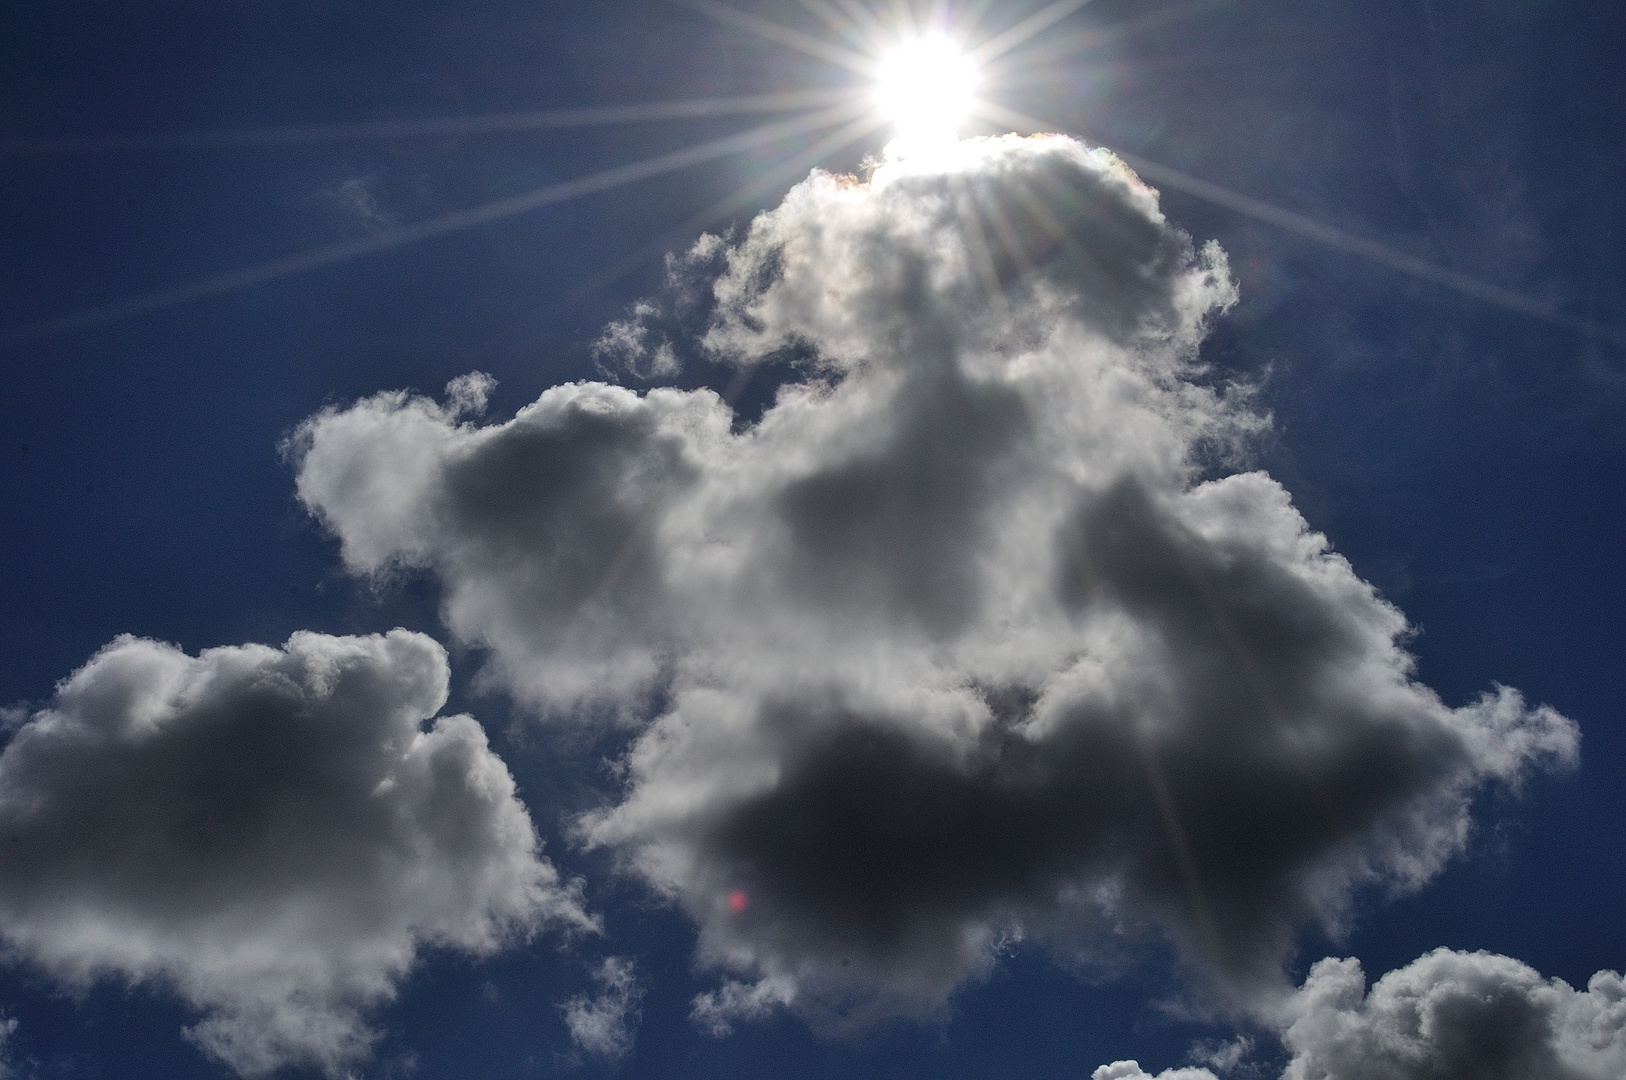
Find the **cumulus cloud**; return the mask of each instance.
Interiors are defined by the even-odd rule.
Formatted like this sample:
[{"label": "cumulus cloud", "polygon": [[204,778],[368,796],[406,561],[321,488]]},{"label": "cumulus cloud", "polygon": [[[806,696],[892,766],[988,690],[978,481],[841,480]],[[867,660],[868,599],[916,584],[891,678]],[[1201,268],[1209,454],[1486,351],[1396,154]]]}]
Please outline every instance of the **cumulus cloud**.
[{"label": "cumulus cloud", "polygon": [[[1307,921],[1337,929],[1356,888],[1417,888],[1464,846],[1477,792],[1576,759],[1575,725],[1504,687],[1455,709],[1414,678],[1406,621],[1303,521],[1279,483],[1237,465],[1268,422],[1244,387],[1222,384],[1196,358],[1206,327],[1237,295],[1220,249],[1196,247],[1117,158],[1061,137],[965,141],[952,154],[890,162],[866,181],[815,173],[732,243],[705,243],[710,299],[692,337],[715,360],[748,367],[796,356],[799,373],[756,423],[742,427],[715,393],[581,383],[554,387],[508,422],[478,426],[425,398],[392,392],[313,416],[288,440],[301,498],[338,539],[346,566],[361,575],[427,572],[440,583],[447,627],[489,653],[483,677],[551,717],[614,717],[636,725],[620,800],[580,821],[582,842],[605,847],[699,924],[699,958],[732,978],[695,1002],[695,1020],[714,1031],[783,1004],[830,1028],[931,1011],[1023,937],[1088,958],[1158,932],[1218,990],[1251,998],[1282,983],[1282,964]],[[632,328],[617,339],[653,349]]]},{"label": "cumulus cloud", "polygon": [[1282,1080],[1452,1080],[1461,1076],[1494,1080],[1612,1080],[1626,1075],[1626,979],[1614,971],[1599,971],[1580,992],[1559,979],[1546,979],[1522,962],[1504,956],[1438,949],[1382,977],[1368,992],[1358,960],[1326,958],[1313,966],[1303,987],[1287,1002],[1283,1040],[1293,1055]]},{"label": "cumulus cloud", "polygon": [[624,1059],[633,1047],[644,988],[637,978],[633,961],[627,958],[611,957],[605,959],[592,975],[600,991],[594,995],[577,995],[562,1006],[567,1026],[574,1044],[584,1052],[599,1059],[612,1062]]},{"label": "cumulus cloud", "polygon": [[107,646],[57,687],[53,700],[22,725],[0,755],[0,933],[11,952],[76,988],[106,976],[168,985],[204,1015],[186,1034],[207,1054],[250,1078],[287,1066],[317,1067],[335,1075],[367,1055],[376,1037],[365,1011],[390,998],[420,948],[430,944],[482,956],[550,921],[583,929],[592,926],[575,893],[539,855],[539,841],[507,769],[470,716],[434,717],[447,698],[448,668],[443,648],[426,636],[398,630],[365,638],[296,633],[281,649],[256,645],[210,649],[193,658],[171,645],[125,636]]}]

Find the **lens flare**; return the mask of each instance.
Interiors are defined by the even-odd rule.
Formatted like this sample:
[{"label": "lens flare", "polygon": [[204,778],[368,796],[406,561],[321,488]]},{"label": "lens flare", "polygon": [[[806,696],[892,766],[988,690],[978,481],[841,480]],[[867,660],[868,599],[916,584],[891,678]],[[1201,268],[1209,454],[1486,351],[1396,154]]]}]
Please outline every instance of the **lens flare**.
[{"label": "lens flare", "polygon": [[876,100],[881,112],[894,124],[899,149],[911,150],[956,141],[958,128],[970,113],[980,76],[974,59],[946,36],[926,36],[903,43],[883,58],[878,69]]}]

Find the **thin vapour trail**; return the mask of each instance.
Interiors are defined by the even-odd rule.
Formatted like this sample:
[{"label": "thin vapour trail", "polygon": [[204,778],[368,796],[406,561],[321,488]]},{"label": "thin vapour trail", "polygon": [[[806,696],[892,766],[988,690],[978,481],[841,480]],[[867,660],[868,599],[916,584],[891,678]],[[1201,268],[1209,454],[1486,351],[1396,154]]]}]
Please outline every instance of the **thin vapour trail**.
[{"label": "thin vapour trail", "polygon": [[452,137],[563,128],[617,125],[680,119],[699,119],[772,112],[788,112],[833,105],[854,95],[850,90],[812,90],[621,105],[564,108],[482,116],[358,122],[128,136],[76,136],[28,140],[0,139],[0,156],[20,156],[289,145],[327,142]]},{"label": "thin vapour trail", "polygon": [[4,340],[15,342],[38,339],[245,288],[439,236],[696,165],[784,138],[825,128],[849,118],[858,107],[846,105],[782,121],[651,158],[361,238],[342,242],[94,309],[38,323],[1,335]]},{"label": "thin vapour trail", "polygon": [[[1567,313],[1554,302],[1540,300],[1422,260],[1365,237],[1350,233],[1291,211],[1115,148],[1113,152],[1144,178],[1158,185],[1191,195],[1294,234],[1358,256],[1486,303],[1626,349],[1626,329]],[[978,102],[978,109],[986,118],[1033,131],[1061,130],[1041,121],[988,102]]]}]

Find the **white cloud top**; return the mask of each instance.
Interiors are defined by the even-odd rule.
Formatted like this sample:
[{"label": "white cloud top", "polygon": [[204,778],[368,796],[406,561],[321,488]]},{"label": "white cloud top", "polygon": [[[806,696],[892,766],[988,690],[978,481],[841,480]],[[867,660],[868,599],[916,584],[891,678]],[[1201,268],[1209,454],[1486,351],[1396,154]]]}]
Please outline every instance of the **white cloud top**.
[{"label": "white cloud top", "polygon": [[374,1038],[365,1010],[388,999],[425,944],[482,955],[550,920],[585,929],[593,924],[538,850],[538,839],[506,767],[469,716],[434,717],[447,698],[448,667],[442,647],[423,635],[397,630],[386,635],[342,638],[299,632],[281,649],[255,645],[210,649],[195,658],[160,642],[121,636],[58,686],[54,699],[23,724],[0,755],[0,933],[10,948],[71,987],[109,976],[169,985],[204,1015],[187,1033],[208,1054],[248,1077],[299,1064],[337,1074],[367,1055]]},{"label": "white cloud top", "polygon": [[1195,246],[1161,216],[1156,196],[1111,155],[1060,137],[1003,138],[883,166],[868,183],[816,173],[729,246],[712,239],[675,269],[708,274],[705,305],[685,280],[679,310],[658,297],[637,307],[604,348],[638,371],[659,368],[677,310],[706,314],[689,332],[715,359],[796,372],[758,422],[743,427],[716,394],[583,383],[554,387],[508,422],[480,426],[421,396],[387,393],[313,416],[289,441],[301,498],[338,537],[347,567],[362,575],[424,570],[441,583],[447,627],[490,653],[484,676],[551,717],[615,717],[638,725],[621,800],[580,822],[584,842],[605,846],[700,925],[700,959],[736,976],[696,1002],[695,1018],[713,1031],[785,1003],[830,1028],[931,1010],[1020,936],[1089,958],[1155,929],[1219,990],[1247,996],[1281,984],[1281,965],[1307,920],[1336,928],[1356,887],[1416,888],[1464,844],[1477,791],[1576,758],[1575,725],[1504,688],[1456,709],[1414,679],[1405,620],[1306,524],[1279,483],[1234,465],[1269,419],[1195,362],[1207,322],[1236,298],[1222,251]]}]

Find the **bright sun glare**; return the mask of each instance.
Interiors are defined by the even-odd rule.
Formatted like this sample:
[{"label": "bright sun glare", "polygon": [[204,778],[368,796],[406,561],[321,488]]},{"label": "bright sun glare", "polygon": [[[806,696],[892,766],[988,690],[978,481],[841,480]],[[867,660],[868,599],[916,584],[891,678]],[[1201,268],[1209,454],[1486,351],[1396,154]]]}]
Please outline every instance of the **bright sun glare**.
[{"label": "bright sun glare", "polygon": [[970,114],[979,78],[976,61],[945,36],[929,36],[904,43],[881,59],[875,96],[882,114],[893,123],[897,139],[907,147],[917,147],[955,141],[958,128]]}]

